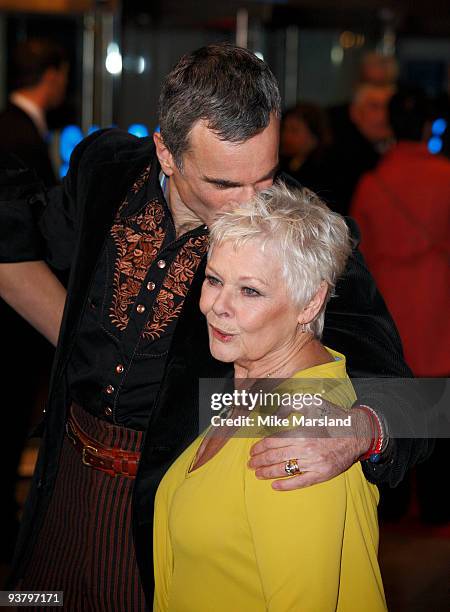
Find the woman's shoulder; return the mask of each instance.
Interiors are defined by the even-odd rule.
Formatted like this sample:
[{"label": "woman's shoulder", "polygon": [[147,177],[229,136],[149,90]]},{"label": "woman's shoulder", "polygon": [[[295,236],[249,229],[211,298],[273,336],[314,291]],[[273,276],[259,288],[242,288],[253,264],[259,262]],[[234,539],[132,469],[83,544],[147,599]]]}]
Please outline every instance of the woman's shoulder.
[{"label": "woman's shoulder", "polygon": [[341,353],[328,347],[325,347],[332,359],[328,362],[298,371],[287,381],[283,383],[282,388],[291,393],[299,393],[308,394],[325,400],[343,407],[350,408],[356,399],[356,395],[352,384],[346,369],[346,357]]}]

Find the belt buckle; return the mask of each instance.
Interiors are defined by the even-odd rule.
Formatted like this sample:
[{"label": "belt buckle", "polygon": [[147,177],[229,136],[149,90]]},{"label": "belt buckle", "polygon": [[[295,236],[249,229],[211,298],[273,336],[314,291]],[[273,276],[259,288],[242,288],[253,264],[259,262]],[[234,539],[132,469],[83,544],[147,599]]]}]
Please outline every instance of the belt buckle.
[{"label": "belt buckle", "polygon": [[82,451],[82,463],[88,467],[92,467],[90,463],[87,462],[86,455],[87,451],[91,451],[95,454],[96,453],[98,453],[98,449],[94,447],[89,445],[84,445]]}]

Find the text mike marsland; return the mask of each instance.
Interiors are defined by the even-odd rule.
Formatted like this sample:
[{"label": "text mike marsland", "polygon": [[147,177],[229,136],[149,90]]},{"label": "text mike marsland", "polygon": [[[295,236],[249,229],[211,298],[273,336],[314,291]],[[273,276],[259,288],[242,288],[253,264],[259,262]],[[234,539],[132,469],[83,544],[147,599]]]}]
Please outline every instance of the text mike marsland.
[{"label": "text mike marsland", "polygon": [[351,414],[344,418],[334,418],[326,416],[318,418],[305,417],[305,415],[292,414],[290,417],[279,417],[275,415],[256,415],[252,416],[246,415],[238,415],[234,417],[223,417],[216,415],[211,418],[211,425],[215,427],[225,426],[230,427],[297,427],[351,427]]}]

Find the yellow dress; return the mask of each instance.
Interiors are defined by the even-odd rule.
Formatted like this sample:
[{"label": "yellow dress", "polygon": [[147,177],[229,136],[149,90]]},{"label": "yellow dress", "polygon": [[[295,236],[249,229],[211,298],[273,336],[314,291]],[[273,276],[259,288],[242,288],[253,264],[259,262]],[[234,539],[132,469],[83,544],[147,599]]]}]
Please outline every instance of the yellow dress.
[{"label": "yellow dress", "polygon": [[[270,480],[259,480],[247,466],[250,447],[256,442],[254,438],[231,437],[210,461],[189,472],[203,437],[199,436],[169,469],[161,483],[156,496],[154,526],[155,612],[256,612],[268,610],[272,612],[376,612],[387,610],[377,556],[379,535],[377,517],[378,489],[366,481],[359,462],[342,474],[326,482],[303,489],[287,492],[272,490]],[[296,378],[346,378],[344,395],[340,392],[340,405],[349,408],[356,398],[345,369],[345,357],[328,349],[336,361],[298,372]],[[334,400],[332,391],[327,399]]]}]

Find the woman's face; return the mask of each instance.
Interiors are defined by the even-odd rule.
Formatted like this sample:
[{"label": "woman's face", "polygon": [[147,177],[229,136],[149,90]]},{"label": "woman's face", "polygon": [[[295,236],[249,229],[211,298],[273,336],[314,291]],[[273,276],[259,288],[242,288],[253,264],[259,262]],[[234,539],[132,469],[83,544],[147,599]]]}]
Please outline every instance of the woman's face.
[{"label": "woman's face", "polygon": [[309,155],[318,145],[318,141],[316,137],[311,131],[305,122],[298,117],[289,114],[284,120],[281,127],[281,138],[280,140],[281,154],[287,157],[294,157],[298,155],[305,156]]},{"label": "woman's face", "polygon": [[299,319],[302,309],[295,305],[287,292],[278,258],[270,247],[262,253],[260,241],[253,241],[236,250],[230,241],[214,247],[206,269],[206,277],[203,284],[200,305],[201,310],[207,319],[210,349],[213,356],[222,362],[234,362],[245,368],[250,368],[258,362],[262,365],[274,362],[292,345],[299,331]]}]

